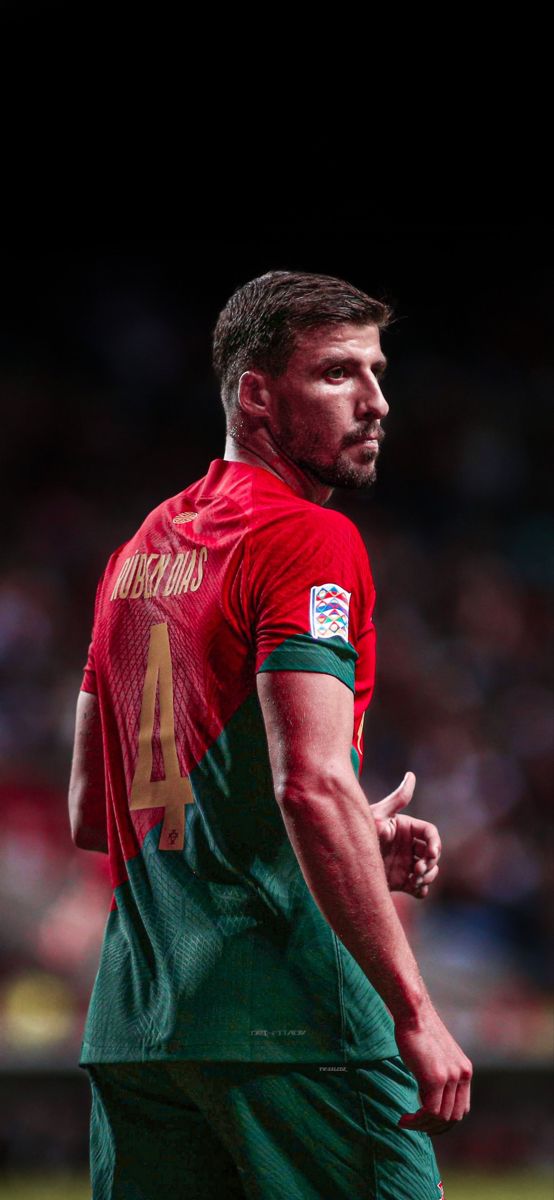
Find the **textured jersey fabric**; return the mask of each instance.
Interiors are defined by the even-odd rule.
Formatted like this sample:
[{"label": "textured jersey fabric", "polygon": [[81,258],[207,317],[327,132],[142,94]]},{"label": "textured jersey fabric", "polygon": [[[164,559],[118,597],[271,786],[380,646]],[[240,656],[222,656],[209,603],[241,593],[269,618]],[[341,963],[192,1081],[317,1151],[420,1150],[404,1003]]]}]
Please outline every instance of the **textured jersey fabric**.
[{"label": "textured jersey fabric", "polygon": [[152,511],[133,538],[112,554],[98,586],[92,639],[82,687],[98,695],[105,760],[109,856],[114,893],[86,1025],[80,1062],[212,1059],[337,1063],[397,1054],[391,1015],[361,969],[322,916],[305,883],[274,795],[264,725],[256,688],[256,672],[274,670],[312,671],[335,675],[355,693],[352,768],[359,773],[363,752],[363,716],[374,686],[373,584],[365,547],[355,526],[343,515],[300,498],[289,486],[263,468],[216,458],[205,477]]}]

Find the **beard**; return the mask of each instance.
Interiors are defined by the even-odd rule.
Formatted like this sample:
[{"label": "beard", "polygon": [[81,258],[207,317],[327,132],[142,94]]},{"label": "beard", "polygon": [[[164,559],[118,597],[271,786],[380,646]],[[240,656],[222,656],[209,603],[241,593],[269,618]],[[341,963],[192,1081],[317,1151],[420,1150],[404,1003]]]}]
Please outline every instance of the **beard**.
[{"label": "beard", "polygon": [[305,471],[310,473],[320,482],[331,487],[340,487],[357,490],[372,487],[376,481],[377,477],[376,460],[377,456],[374,450],[367,448],[365,452],[368,457],[367,463],[354,463],[347,453],[341,453],[333,463],[322,461],[320,457],[315,455],[305,459],[295,458],[295,462]]},{"label": "beard", "polygon": [[[367,446],[359,449],[359,461],[353,460],[347,447],[360,441],[364,434],[363,430],[356,433],[346,440],[334,459],[330,461],[329,454],[324,452],[319,435],[302,431],[295,431],[294,436],[289,430],[288,435],[281,435],[280,440],[281,448],[295,464],[318,481],[329,487],[339,487],[358,490],[371,488],[377,480],[376,462],[379,452]],[[380,445],[385,435],[384,429],[380,428],[365,430],[365,437],[375,437]]]}]

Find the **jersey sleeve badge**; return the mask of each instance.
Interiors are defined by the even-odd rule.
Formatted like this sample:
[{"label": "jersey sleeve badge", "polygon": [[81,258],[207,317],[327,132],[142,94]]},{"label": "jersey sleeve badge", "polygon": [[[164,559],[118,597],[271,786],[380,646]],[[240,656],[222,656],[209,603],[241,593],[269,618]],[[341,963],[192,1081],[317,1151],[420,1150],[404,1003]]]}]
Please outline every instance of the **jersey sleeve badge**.
[{"label": "jersey sleeve badge", "polygon": [[351,594],[335,582],[312,586],[310,597],[310,625],[312,637],[316,639],[327,639],[335,637],[342,637],[348,643],[349,609]]}]

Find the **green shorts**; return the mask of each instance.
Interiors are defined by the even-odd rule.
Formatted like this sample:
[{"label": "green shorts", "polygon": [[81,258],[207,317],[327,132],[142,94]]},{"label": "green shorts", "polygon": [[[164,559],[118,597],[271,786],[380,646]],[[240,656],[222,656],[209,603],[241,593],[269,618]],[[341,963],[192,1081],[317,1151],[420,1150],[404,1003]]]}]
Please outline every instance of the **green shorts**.
[{"label": "green shorts", "polygon": [[339,1066],[196,1061],[87,1065],[93,1093],[90,1151],[93,1200],[212,1200],[215,1195],[228,1200],[377,1200],[440,1200],[440,1178],[430,1138],[424,1133],[397,1129],[400,1116],[419,1107],[417,1084],[398,1056],[383,1060]]}]

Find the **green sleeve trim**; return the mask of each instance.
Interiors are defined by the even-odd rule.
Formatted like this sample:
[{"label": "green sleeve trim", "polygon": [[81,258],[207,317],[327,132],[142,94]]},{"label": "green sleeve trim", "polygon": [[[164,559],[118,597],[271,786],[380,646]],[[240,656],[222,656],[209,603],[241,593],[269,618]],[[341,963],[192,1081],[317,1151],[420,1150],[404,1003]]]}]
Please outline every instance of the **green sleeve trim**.
[{"label": "green sleeve trim", "polygon": [[352,744],[351,749],[351,759],[353,768],[357,778],[359,779],[360,769],[360,759],[356,749]]},{"label": "green sleeve trim", "polygon": [[351,644],[338,637],[326,639],[314,639],[310,634],[296,634],[284,641],[269,654],[258,669],[258,672],[287,670],[292,671],[307,671],[333,675],[344,683],[354,692],[355,688],[355,664],[359,654]]}]

